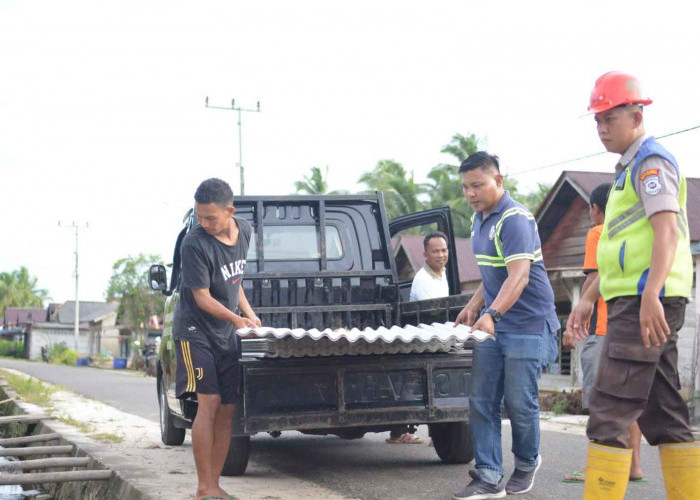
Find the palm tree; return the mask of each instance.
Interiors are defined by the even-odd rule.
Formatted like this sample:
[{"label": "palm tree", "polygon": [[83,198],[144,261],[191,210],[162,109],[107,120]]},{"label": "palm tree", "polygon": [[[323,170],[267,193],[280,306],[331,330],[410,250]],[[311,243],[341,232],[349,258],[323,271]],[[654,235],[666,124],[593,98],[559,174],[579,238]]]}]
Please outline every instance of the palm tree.
[{"label": "palm tree", "polygon": [[519,201],[525,205],[534,215],[541,204],[551,189],[552,185],[548,183],[537,182],[537,188],[526,195],[522,196]]},{"label": "palm tree", "polygon": [[332,195],[341,194],[345,194],[348,192],[344,190],[338,190],[328,191],[328,185],[327,181],[328,177],[328,166],[325,166],[325,175],[319,167],[311,167],[311,175],[303,177],[303,181],[294,182],[297,195],[301,193],[312,195],[316,195],[327,194]]},{"label": "palm tree", "polygon": [[453,155],[457,159],[460,164],[470,155],[474,153],[478,150],[479,141],[474,133],[467,136],[459,134],[454,134],[449,144],[445,145],[441,150],[441,152]]},{"label": "palm tree", "polygon": [[478,140],[474,133],[467,136],[459,134],[454,134],[449,144],[442,147],[441,152],[454,156],[458,164],[454,165],[445,163],[437,165],[429,172],[428,177],[432,182],[429,188],[430,199],[429,204],[431,208],[450,206],[456,236],[463,237],[468,236],[470,231],[470,220],[474,210],[464,198],[461,187],[461,180],[458,171],[462,161],[478,150]]},{"label": "palm tree", "polygon": [[26,267],[23,266],[18,270],[0,273],[0,315],[4,315],[4,312],[7,307],[42,307],[44,301],[49,299],[47,290],[37,288],[37,279],[30,276]]},{"label": "palm tree", "polygon": [[359,182],[364,184],[372,191],[378,190],[383,192],[387,211],[387,215],[390,220],[398,216],[407,214],[422,210],[426,207],[418,198],[426,192],[426,185],[416,183],[413,172],[409,175],[401,164],[393,160],[380,160],[372,171],[366,172],[360,177]]}]

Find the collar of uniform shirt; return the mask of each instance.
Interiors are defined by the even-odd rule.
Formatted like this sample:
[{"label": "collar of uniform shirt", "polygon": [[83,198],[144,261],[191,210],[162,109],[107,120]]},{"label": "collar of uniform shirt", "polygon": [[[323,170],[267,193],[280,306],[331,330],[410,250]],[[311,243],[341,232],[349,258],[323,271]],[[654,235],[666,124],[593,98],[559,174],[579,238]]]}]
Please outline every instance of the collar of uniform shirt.
[{"label": "collar of uniform shirt", "polygon": [[645,133],[643,135],[636,139],[625,152],[621,157],[619,162],[616,166],[616,174],[619,174],[623,169],[627,167],[634,158],[642,144],[648,137]]},{"label": "collar of uniform shirt", "polygon": [[[497,214],[501,213],[510,199],[509,191],[505,190],[503,195],[496,206],[492,212],[490,212],[487,218],[491,217],[493,214]],[[483,221],[482,212],[477,212],[477,217]]]}]

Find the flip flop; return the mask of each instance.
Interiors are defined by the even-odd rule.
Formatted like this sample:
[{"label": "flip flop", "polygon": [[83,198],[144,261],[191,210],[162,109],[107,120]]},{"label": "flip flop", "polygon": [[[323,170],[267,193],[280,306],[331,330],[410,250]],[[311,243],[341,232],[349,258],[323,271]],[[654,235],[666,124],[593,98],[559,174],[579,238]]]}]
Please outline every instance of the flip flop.
[{"label": "flip flop", "polygon": [[397,438],[386,438],[386,442],[390,444],[423,444],[424,440],[417,436],[410,434],[406,433]]},{"label": "flip flop", "polygon": [[649,481],[647,477],[641,476],[643,477],[634,478],[630,477],[629,480],[629,482],[640,483],[644,483]]},{"label": "flip flop", "polygon": [[573,473],[565,475],[562,479],[561,481],[564,483],[581,483],[585,482],[585,474],[575,471]]}]

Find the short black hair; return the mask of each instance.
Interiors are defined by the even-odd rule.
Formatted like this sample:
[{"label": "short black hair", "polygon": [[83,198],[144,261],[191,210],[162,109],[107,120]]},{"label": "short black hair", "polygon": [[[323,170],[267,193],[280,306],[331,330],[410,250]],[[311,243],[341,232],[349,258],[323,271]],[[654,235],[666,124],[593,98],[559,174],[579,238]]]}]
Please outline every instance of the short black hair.
[{"label": "short black hair", "polygon": [[197,189],[194,196],[196,202],[200,204],[206,204],[215,203],[225,208],[226,207],[233,204],[233,191],[228,183],[218,178],[211,178],[202,182]]},{"label": "short black hair", "polygon": [[427,250],[428,246],[430,240],[434,238],[443,238],[447,245],[448,241],[447,237],[444,232],[438,231],[434,231],[425,236],[423,243],[424,245],[424,250]]},{"label": "short black hair", "polygon": [[611,189],[612,185],[611,183],[603,183],[596,187],[592,192],[590,196],[590,205],[596,205],[605,214],[609,193]]},{"label": "short black hair", "polygon": [[459,168],[459,173],[467,172],[478,168],[481,169],[486,169],[490,167],[495,167],[500,174],[499,160],[498,156],[489,154],[485,151],[478,151],[468,156],[461,164]]}]

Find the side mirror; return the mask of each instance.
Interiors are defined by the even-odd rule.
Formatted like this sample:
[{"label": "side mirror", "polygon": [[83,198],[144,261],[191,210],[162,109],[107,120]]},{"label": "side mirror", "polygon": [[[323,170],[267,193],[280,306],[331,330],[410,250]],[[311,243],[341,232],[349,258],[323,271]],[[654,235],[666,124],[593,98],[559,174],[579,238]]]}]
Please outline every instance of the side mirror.
[{"label": "side mirror", "polygon": [[160,291],[167,295],[168,288],[167,283],[167,272],[165,266],[161,265],[153,265],[149,267],[148,276],[148,280],[150,288],[155,291]]}]

